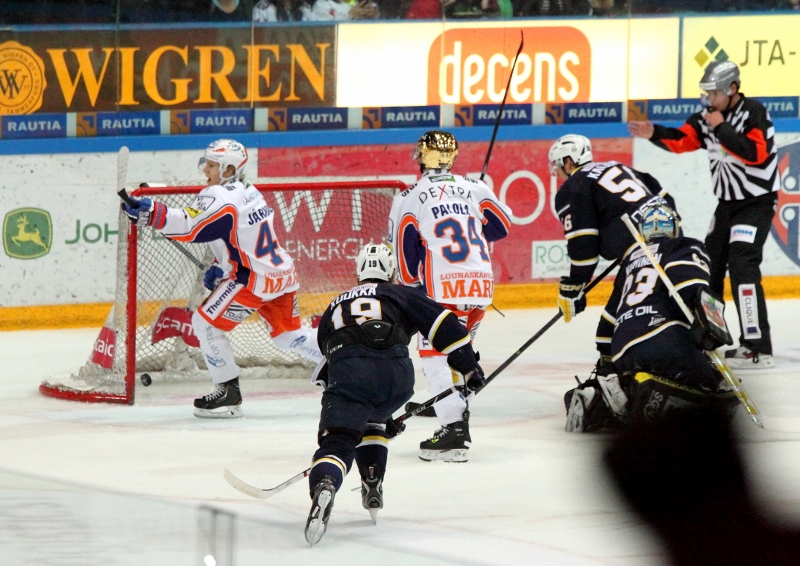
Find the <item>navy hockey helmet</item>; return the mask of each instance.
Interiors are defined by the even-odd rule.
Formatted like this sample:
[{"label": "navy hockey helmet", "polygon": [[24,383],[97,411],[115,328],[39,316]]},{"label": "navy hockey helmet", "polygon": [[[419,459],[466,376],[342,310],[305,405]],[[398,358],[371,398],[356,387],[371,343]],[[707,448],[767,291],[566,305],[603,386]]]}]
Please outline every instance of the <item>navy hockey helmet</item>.
[{"label": "navy hockey helmet", "polygon": [[651,204],[644,207],[639,224],[639,231],[645,242],[650,242],[655,239],[660,238],[674,238],[678,236],[680,232],[680,219],[676,212],[671,208],[665,204]]},{"label": "navy hockey helmet", "polygon": [[700,89],[707,92],[715,90],[724,92],[730,97],[730,87],[734,82],[741,88],[740,72],[738,67],[733,61],[714,61],[708,64],[699,83]]},{"label": "navy hockey helmet", "polygon": [[555,170],[564,167],[565,160],[568,156],[577,167],[593,161],[593,155],[590,141],[587,137],[576,134],[567,134],[557,139],[552,145],[548,153],[548,157],[551,174],[555,175]]},{"label": "navy hockey helmet", "polygon": [[396,268],[396,260],[391,250],[387,245],[370,243],[364,246],[359,253],[356,259],[356,269],[358,280],[362,281],[370,279],[375,279],[383,281],[391,281],[394,276]]}]

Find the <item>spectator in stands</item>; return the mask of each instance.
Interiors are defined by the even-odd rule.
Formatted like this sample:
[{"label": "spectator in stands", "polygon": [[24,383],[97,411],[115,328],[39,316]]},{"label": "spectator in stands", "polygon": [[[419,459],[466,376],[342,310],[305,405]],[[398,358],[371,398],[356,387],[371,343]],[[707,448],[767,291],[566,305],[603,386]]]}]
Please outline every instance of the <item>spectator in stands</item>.
[{"label": "spectator in stands", "polygon": [[360,0],[355,4],[351,5],[346,0],[315,0],[312,8],[312,12],[319,21],[359,20],[374,19],[378,18],[378,9],[376,4],[371,0]]},{"label": "spectator in stands", "polygon": [[249,21],[252,16],[252,0],[211,0],[210,13],[210,19],[214,21]]},{"label": "spectator in stands", "polygon": [[316,17],[312,11],[311,4],[306,0],[258,0],[253,7],[253,22],[260,22],[311,21],[316,21]]},{"label": "spectator in stands", "polygon": [[545,16],[550,15],[554,16],[563,15],[592,15],[594,7],[592,0],[517,0],[516,16]]}]

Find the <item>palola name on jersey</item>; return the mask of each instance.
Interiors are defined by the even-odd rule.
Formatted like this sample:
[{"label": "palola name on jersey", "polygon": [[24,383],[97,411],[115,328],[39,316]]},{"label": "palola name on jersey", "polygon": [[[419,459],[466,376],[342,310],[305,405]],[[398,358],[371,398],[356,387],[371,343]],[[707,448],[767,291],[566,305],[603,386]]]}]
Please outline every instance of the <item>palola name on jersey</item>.
[{"label": "palola name on jersey", "polygon": [[459,203],[446,203],[436,206],[435,206],[430,209],[435,219],[449,215],[457,214],[464,215],[470,215],[470,210],[467,205]]}]

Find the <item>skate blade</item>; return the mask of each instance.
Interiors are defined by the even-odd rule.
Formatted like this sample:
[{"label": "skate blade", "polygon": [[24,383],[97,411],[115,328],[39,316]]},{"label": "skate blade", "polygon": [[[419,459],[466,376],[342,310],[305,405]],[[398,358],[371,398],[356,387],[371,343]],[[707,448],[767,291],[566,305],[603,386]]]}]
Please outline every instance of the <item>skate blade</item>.
[{"label": "skate blade", "polygon": [[331,500],[331,493],[328,491],[322,491],[319,496],[316,503],[316,509],[312,509],[311,516],[307,524],[305,531],[305,537],[308,543],[312,546],[319,542],[326,531],[327,525],[323,520],[325,511]]},{"label": "skate blade", "polygon": [[369,511],[373,524],[376,525],[377,523],[377,517],[379,509],[377,508],[370,508]]},{"label": "skate blade", "polygon": [[761,360],[757,363],[754,363],[750,360],[737,360],[734,358],[727,358],[725,361],[729,368],[740,370],[752,370],[756,371],[774,368],[775,364],[774,359],[765,360]]},{"label": "skate blade", "polygon": [[453,450],[447,450],[443,451],[437,450],[421,450],[419,456],[422,461],[441,461],[457,463],[468,462],[468,449],[455,449]]},{"label": "skate blade", "polygon": [[194,416],[201,418],[241,418],[243,414],[241,407],[237,405],[235,406],[227,406],[214,409],[208,409],[194,408]]}]

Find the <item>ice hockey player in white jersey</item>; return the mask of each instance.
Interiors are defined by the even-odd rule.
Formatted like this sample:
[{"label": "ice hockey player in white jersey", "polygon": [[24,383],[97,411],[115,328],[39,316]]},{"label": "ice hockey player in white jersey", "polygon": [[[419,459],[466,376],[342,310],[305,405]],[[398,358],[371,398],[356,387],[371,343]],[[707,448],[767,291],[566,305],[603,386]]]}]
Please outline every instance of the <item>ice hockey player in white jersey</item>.
[{"label": "ice hockey player in white jersey", "polygon": [[[511,209],[499,200],[484,182],[466,178],[451,171],[458,153],[458,144],[453,134],[441,131],[428,131],[418,141],[412,156],[419,164],[422,177],[415,185],[395,197],[390,215],[388,240],[398,259],[398,279],[405,285],[421,286],[433,300],[455,313],[466,327],[473,339],[487,307],[492,303],[494,283],[489,243],[506,237],[509,233]],[[469,414],[466,400],[461,395],[451,395],[433,406],[440,425],[432,438],[420,443],[420,458],[427,461],[440,460],[455,462],[466,462],[471,441],[468,422]],[[435,395],[459,383],[446,361],[424,338],[420,337],[418,347],[430,394]]]},{"label": "ice hockey player in white jersey", "polygon": [[205,286],[212,292],[193,314],[192,324],[215,387],[211,393],[194,401],[194,416],[216,418],[242,417],[239,371],[231,344],[226,334],[256,311],[266,323],[275,346],[318,364],[323,357],[317,346],[316,332],[301,325],[296,295],[299,286],[293,261],[276,239],[273,223],[274,213],[257,189],[245,181],[243,171],[249,155],[242,144],[230,139],[219,139],[208,146],[198,165],[206,177],[207,185],[186,208],[173,208],[148,198],[134,199],[136,206],[123,204],[123,210],[137,226],[151,226],[166,237],[181,242],[206,242],[212,250],[218,265],[212,265],[205,274]]}]

